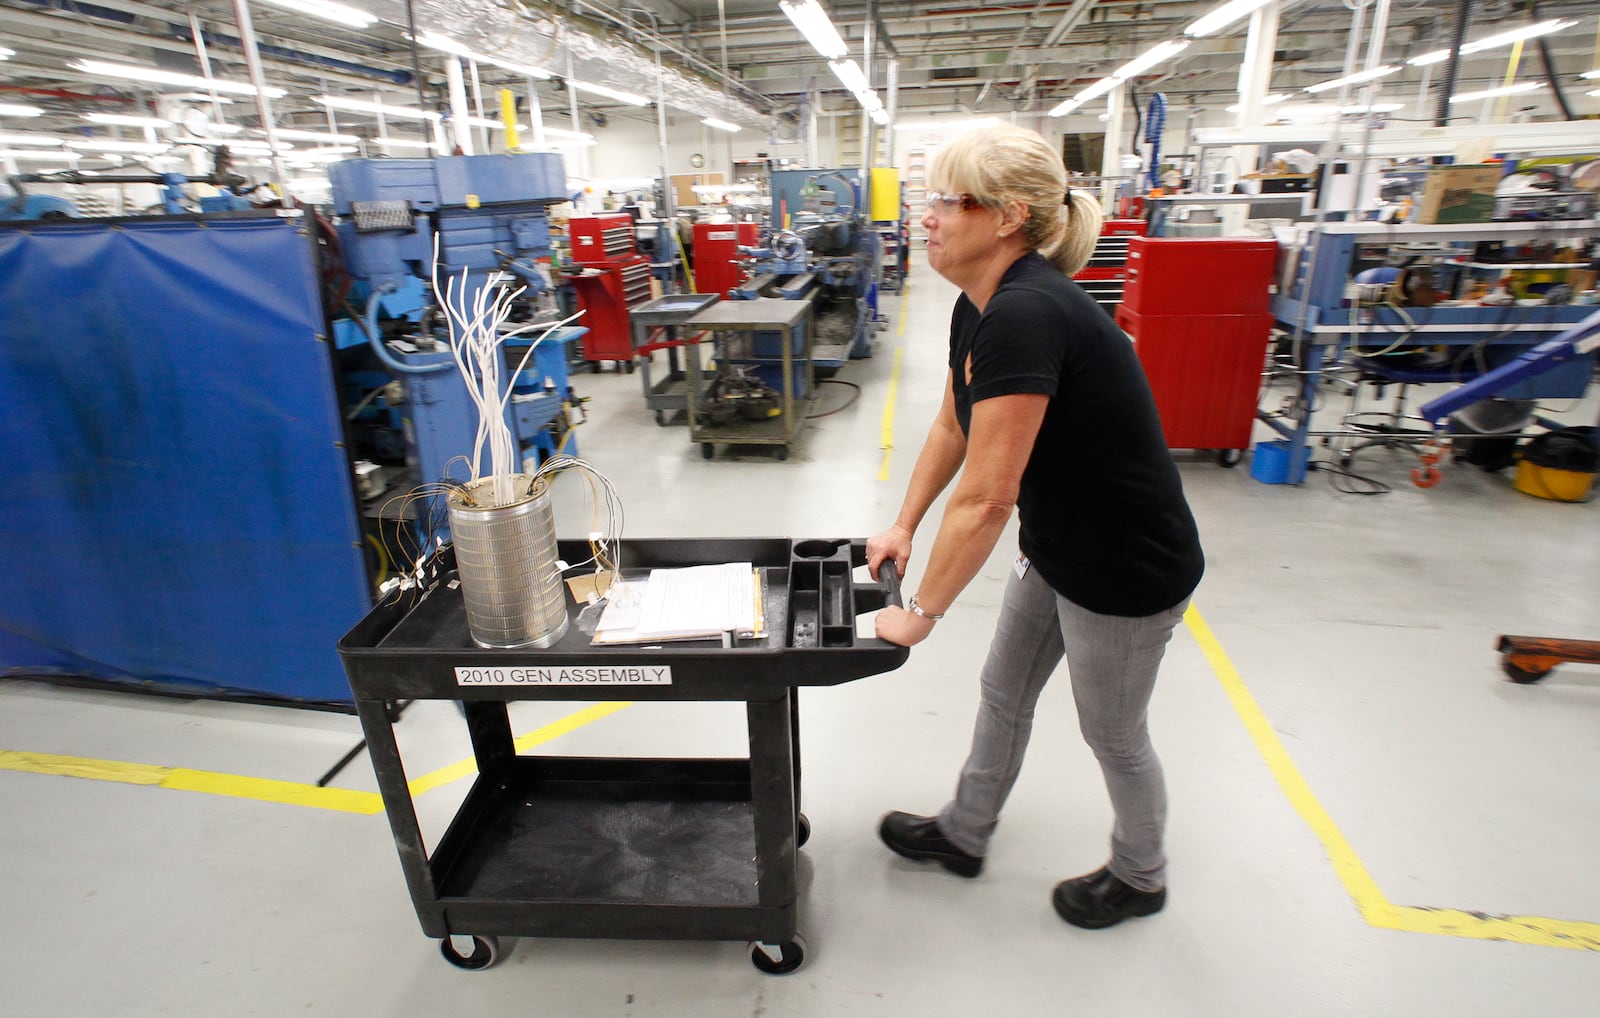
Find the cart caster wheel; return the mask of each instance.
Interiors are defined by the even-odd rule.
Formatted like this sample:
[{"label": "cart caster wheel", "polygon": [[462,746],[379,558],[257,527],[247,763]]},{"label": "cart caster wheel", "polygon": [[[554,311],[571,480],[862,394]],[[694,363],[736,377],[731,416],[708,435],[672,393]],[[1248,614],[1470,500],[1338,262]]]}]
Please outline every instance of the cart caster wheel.
[{"label": "cart caster wheel", "polygon": [[807,842],[811,834],[811,826],[808,818],[802,813],[798,813],[796,819],[796,847],[803,847]]},{"label": "cart caster wheel", "polygon": [[635,370],[635,365],[632,360],[625,362],[625,372],[628,374],[632,374]]},{"label": "cart caster wheel", "polygon": [[780,945],[769,945],[754,941],[750,946],[750,955],[752,963],[758,970],[770,975],[785,975],[794,972],[803,964],[805,943],[803,938],[797,934],[793,941]]},{"label": "cart caster wheel", "polygon": [[1537,669],[1524,668],[1514,663],[1510,658],[1502,659],[1502,668],[1506,675],[1514,682],[1521,684],[1530,684],[1538,682],[1550,674],[1551,668]]},{"label": "cart caster wheel", "polygon": [[657,410],[654,413],[654,419],[656,424],[661,427],[667,426],[668,420],[665,411]]},{"label": "cart caster wheel", "polygon": [[503,951],[499,938],[491,936],[480,936],[474,935],[469,938],[464,936],[460,939],[470,939],[472,943],[472,952],[466,956],[458,953],[451,937],[444,938],[440,944],[441,955],[453,965],[464,970],[478,971],[489,968],[499,962],[509,950],[509,943]]},{"label": "cart caster wheel", "polygon": [[785,446],[780,446],[778,450],[777,457],[779,461],[786,461],[789,457],[789,447]]},{"label": "cart caster wheel", "polygon": [[712,459],[714,455],[714,447],[713,443],[706,442],[701,444],[701,448],[702,458],[708,460]]},{"label": "cart caster wheel", "polygon": [[1238,449],[1225,449],[1218,451],[1216,459],[1219,466],[1226,468],[1232,468],[1238,465],[1242,458],[1242,450]]}]

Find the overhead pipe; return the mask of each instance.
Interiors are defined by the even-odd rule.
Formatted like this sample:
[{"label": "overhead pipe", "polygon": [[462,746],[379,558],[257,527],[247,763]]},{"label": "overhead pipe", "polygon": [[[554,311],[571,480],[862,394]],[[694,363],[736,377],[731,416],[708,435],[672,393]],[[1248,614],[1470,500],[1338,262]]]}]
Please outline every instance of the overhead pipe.
[{"label": "overhead pipe", "polygon": [[1461,55],[1460,51],[1472,16],[1474,5],[1473,0],[1459,0],[1453,31],[1453,38],[1444,74],[1440,83],[1440,90],[1435,109],[1434,126],[1444,127],[1448,121],[1449,98],[1454,93]]},{"label": "overhead pipe", "polygon": [[[1547,36],[1539,36],[1536,41],[1547,81],[1564,119],[1568,121],[1575,119],[1562,87],[1551,56]],[[1529,0],[1529,13],[1530,21],[1536,23],[1538,19],[1537,0]]]},{"label": "overhead pipe", "polygon": [[[23,4],[109,23],[124,30],[136,24],[139,17],[170,18],[174,12],[157,10],[141,4],[130,4],[126,8],[73,2],[69,0],[19,0]],[[398,84],[409,84],[412,79],[407,71],[393,71],[296,49],[258,43],[258,52],[264,56],[305,65],[390,80]],[[167,21],[168,38],[192,46],[194,42],[189,25]],[[243,43],[239,38],[219,35],[207,35],[206,42],[243,50]]]}]

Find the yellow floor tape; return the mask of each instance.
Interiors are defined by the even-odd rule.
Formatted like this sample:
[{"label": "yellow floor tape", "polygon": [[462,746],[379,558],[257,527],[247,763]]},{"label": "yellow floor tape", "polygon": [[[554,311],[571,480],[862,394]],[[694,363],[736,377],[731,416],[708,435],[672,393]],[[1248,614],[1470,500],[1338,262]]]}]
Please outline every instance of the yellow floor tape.
[{"label": "yellow floor tape", "polygon": [[[1376,928],[1571,949],[1600,950],[1600,923],[1542,917],[1493,915],[1463,910],[1395,905],[1388,900],[1310,788],[1199,611],[1192,605],[1184,617],[1187,625],[1256,746],[1287,798],[1321,842],[1337,875],[1364,920]],[[142,785],[369,815],[384,810],[378,793],[187,769],[0,749],[0,769]],[[598,703],[514,739],[515,748],[521,753],[630,706],[629,701]],[[470,757],[410,781],[411,793],[416,796],[476,773],[475,763]]]},{"label": "yellow floor tape", "polygon": [[1498,916],[1459,910],[1394,905],[1385,897],[1325,809],[1321,806],[1197,608],[1191,606],[1184,619],[1254,742],[1289,801],[1321,841],[1335,871],[1363,918],[1373,927],[1469,938],[1510,941],[1530,945],[1600,951],[1600,924],[1530,916]]},{"label": "yellow floor tape", "polygon": [[[62,755],[0,750],[0,770],[7,770],[142,785],[368,815],[384,811],[379,793],[197,770]],[[515,748],[521,753],[575,730],[629,706],[629,701],[598,703],[514,739]],[[414,779],[408,783],[413,797],[477,773],[475,759],[467,758]]]},{"label": "yellow floor tape", "polygon": [[877,477],[877,481],[887,481],[890,475],[890,462],[894,446],[893,437],[898,388],[900,382],[904,351],[903,341],[910,304],[909,298],[910,282],[908,278],[903,284],[900,296],[901,310],[896,337],[901,340],[895,351],[882,420],[880,445],[883,455]]}]

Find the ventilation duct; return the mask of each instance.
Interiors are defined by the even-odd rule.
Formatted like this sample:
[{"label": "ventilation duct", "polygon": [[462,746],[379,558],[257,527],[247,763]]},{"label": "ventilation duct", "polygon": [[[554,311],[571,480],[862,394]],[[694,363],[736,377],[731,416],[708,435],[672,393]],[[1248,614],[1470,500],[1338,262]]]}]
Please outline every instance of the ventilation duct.
[{"label": "ventilation duct", "polygon": [[[657,55],[651,47],[622,38],[606,26],[530,0],[413,0],[417,33],[431,32],[449,36],[475,52],[548,71],[553,76],[565,78],[570,73],[576,79],[654,98],[658,95]],[[664,54],[658,77],[668,105],[699,117],[713,117],[756,128],[766,128],[769,117],[745,98],[728,94],[708,79],[673,62]],[[369,12],[392,24],[407,25],[405,0],[357,0]]]}]

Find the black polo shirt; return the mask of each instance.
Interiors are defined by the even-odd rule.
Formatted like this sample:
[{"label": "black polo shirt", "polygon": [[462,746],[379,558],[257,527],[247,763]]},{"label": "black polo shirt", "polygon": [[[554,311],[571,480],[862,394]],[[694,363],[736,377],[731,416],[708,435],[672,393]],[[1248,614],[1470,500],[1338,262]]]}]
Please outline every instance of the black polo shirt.
[{"label": "black polo shirt", "polygon": [[972,403],[1008,394],[1039,393],[1051,398],[1023,475],[1018,499],[1022,551],[1053,589],[1090,612],[1122,616],[1147,616],[1175,606],[1194,590],[1205,567],[1197,529],[1182,490],[1181,479],[1166,445],[1148,383],[1129,340],[1092,298],[1039,254],[1031,252],[1012,264],[981,315],[964,294],[958,299],[951,319],[950,357],[957,417],[964,433],[969,432]]}]

